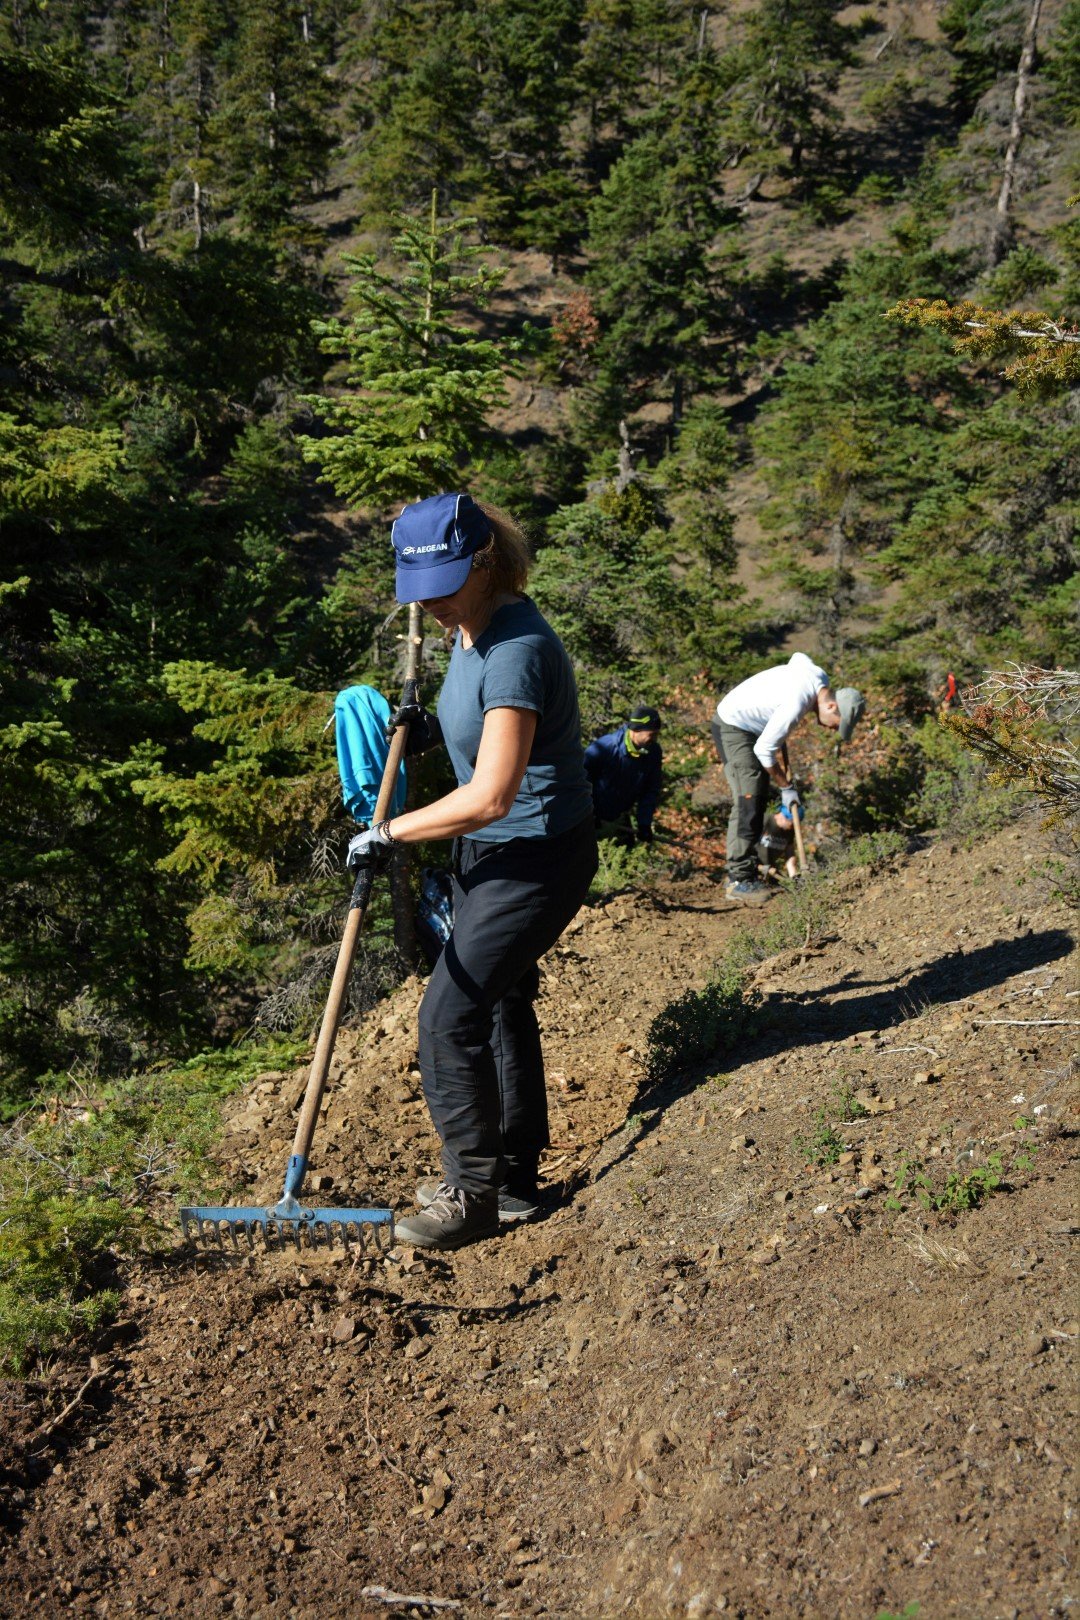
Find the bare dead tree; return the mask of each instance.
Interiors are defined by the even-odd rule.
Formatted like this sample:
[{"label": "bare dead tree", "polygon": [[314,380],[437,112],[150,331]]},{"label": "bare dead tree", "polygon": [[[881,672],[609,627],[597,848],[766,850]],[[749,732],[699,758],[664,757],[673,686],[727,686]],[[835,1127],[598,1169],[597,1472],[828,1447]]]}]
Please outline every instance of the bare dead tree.
[{"label": "bare dead tree", "polygon": [[1011,211],[1017,161],[1024,132],[1024,117],[1030,78],[1035,65],[1037,44],[1037,33],[1042,0],[1032,0],[1018,67],[1009,139],[994,222],[988,247],[988,263],[990,268],[996,266],[1006,254],[1011,238]]}]

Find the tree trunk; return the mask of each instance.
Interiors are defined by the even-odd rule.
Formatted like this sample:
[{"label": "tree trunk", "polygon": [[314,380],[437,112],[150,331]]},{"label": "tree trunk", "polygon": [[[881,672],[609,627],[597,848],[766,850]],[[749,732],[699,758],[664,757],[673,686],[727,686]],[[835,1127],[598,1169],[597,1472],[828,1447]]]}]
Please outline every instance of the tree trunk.
[{"label": "tree trunk", "polygon": [[[410,875],[412,862],[411,852],[406,848],[393,849],[390,865],[390,882],[394,940],[396,948],[408,963],[415,966],[419,958],[415,921],[415,899]],[[410,604],[406,665],[406,679],[419,679],[423,639],[422,634],[421,611],[418,603]]]},{"label": "tree trunk", "polygon": [[1011,211],[1017,159],[1024,132],[1024,120],[1029,80],[1035,65],[1041,0],[1033,0],[1018,67],[1011,126],[995,217],[988,247],[988,266],[993,269],[1005,256],[1012,241]]},{"label": "tree trunk", "polygon": [[415,903],[410,876],[412,860],[409,850],[396,848],[391,855],[389,872],[394,941],[396,949],[410,966],[415,966],[418,960],[418,949],[415,925]]}]

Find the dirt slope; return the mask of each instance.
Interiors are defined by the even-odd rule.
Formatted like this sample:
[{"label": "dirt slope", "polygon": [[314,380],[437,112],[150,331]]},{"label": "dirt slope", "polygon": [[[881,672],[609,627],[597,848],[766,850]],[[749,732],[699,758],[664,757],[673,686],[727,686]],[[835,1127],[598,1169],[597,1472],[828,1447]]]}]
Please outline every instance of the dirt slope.
[{"label": "dirt slope", "polygon": [[[183,1251],[132,1276],[125,1327],[92,1370],[99,1375],[51,1433],[44,1429],[86,1378],[87,1368],[7,1391],[1,1612],[295,1617],[310,1620],[409,1613],[365,1588],[457,1601],[458,1608],[414,1612],[476,1615],[869,1616],[919,1601],[923,1618],[1064,1615],[1075,1527],[1070,1428],[1078,1310],[1068,1268],[1075,1227],[1075,1092],[1070,1061],[1080,1009],[1067,912],[1037,868],[1046,851],[1032,822],[966,851],[937,845],[882,873],[841,878],[832,936],[759,970],[765,1030],[751,1045],[664,1092],[641,1093],[640,1053],[651,1015],[689,984],[700,984],[739,917],[704,878],[588,911],[547,961],[542,1010],[553,1103],[552,1179],[566,1178],[567,1198],[546,1220],[452,1256],[197,1262]],[[378,1195],[407,1205],[413,1179],[435,1162],[413,1066],[414,984],[342,1044],[342,1070],[316,1144],[328,1202]],[[277,1195],[298,1078],[268,1075],[238,1104],[225,1150],[264,1193]],[[1007,1185],[976,1208],[947,1216],[885,1207],[900,1160],[918,1156],[934,1186],[998,1148]],[[837,1118],[860,1095],[864,1116],[833,1125],[845,1142],[839,1164],[806,1167],[819,1107]]]}]

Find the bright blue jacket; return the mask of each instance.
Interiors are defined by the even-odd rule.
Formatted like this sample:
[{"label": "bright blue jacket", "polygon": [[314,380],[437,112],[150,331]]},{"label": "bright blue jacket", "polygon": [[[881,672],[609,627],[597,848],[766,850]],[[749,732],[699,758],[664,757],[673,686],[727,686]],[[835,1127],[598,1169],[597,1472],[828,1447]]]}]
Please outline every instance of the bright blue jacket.
[{"label": "bright blue jacket", "polygon": [[592,786],[594,807],[599,821],[614,821],[635,806],[638,832],[645,839],[651,838],[651,828],[662,785],[662,749],[656,741],[635,756],[627,752],[626,741],[627,726],[593,740],[585,752],[585,769]]}]

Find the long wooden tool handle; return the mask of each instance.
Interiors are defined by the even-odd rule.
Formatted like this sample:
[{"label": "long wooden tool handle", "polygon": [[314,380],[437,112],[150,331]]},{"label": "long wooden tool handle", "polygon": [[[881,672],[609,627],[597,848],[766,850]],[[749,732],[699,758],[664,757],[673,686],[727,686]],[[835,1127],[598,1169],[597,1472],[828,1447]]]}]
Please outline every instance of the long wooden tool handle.
[{"label": "long wooden tool handle", "polygon": [[[800,819],[797,807],[793,807],[790,813],[794,830],[800,873],[805,874],[808,869]],[[791,769],[786,740],[781,746],[781,757],[790,782],[794,784],[795,779]]]},{"label": "long wooden tool handle", "polygon": [[800,872],[805,873],[808,869],[800,817],[799,812],[800,806],[793,806],[791,812],[797,850]]},{"label": "long wooden tool handle", "polygon": [[[286,1182],[286,1192],[298,1193],[302,1181],[345,1001],[349,978],[373,883],[374,871],[369,865],[357,873],[346,923],[295,1134]],[[408,736],[408,726],[400,726],[395,729],[382,778],[372,823],[385,819],[388,813]],[[402,703],[417,701],[417,679],[422,641],[420,630],[421,611],[417,603],[410,606],[407,664]]]}]

